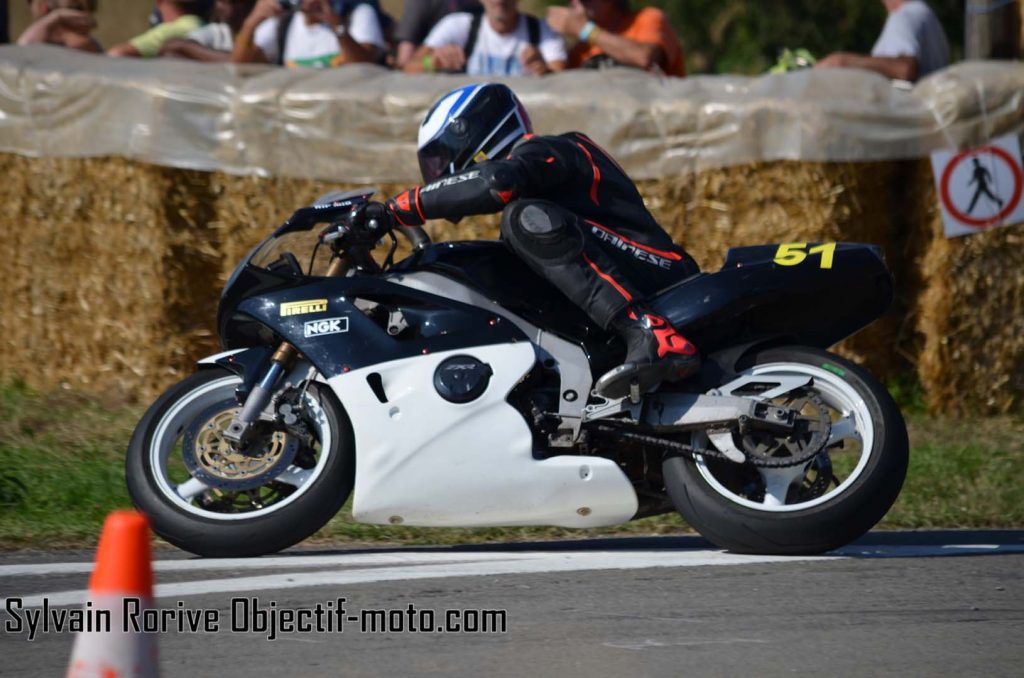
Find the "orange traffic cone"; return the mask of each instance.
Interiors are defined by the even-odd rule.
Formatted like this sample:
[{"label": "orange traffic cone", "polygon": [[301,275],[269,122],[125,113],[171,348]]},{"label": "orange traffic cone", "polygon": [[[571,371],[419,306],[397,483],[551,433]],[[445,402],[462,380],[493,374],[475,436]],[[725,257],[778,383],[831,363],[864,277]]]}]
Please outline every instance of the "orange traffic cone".
[{"label": "orange traffic cone", "polygon": [[94,620],[106,617],[110,624],[97,624],[94,630],[80,632],[76,638],[66,678],[111,678],[154,677],[158,675],[156,635],[138,630],[143,628],[142,616],[145,610],[153,608],[153,581],[148,522],[142,514],[132,511],[123,510],[112,512],[106,519],[98,546],[95,567],[89,584],[89,598],[85,606]]}]

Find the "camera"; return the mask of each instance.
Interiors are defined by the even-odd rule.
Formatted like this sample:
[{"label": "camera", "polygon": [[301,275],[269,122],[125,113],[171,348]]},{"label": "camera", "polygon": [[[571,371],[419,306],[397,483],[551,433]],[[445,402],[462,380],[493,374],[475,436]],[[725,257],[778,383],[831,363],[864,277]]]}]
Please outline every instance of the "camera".
[{"label": "camera", "polygon": [[300,0],[279,0],[279,4],[282,10],[287,11],[292,11],[297,9],[300,3]]}]

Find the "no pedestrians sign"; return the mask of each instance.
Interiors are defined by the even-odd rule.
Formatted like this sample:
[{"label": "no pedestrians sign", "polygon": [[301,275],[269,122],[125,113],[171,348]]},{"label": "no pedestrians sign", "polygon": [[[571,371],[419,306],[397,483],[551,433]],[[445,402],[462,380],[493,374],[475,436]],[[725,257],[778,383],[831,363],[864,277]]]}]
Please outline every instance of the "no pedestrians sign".
[{"label": "no pedestrians sign", "polygon": [[995,227],[1024,222],[1024,181],[1019,140],[1016,135],[1011,134],[993,140],[986,146],[958,152],[939,151],[932,154],[931,160],[942,212],[945,236],[952,237],[976,233]]}]

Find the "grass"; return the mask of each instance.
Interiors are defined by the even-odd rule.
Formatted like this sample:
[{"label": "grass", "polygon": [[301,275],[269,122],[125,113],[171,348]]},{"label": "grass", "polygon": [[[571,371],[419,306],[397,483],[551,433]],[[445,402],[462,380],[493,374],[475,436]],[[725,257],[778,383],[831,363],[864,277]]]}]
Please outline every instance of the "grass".
[{"label": "grass", "polygon": [[[109,510],[130,505],[123,480],[123,458],[128,439],[144,408],[120,403],[108,404],[94,398],[67,392],[40,395],[14,383],[0,387],[0,549],[79,547],[94,546],[100,524]],[[883,528],[971,528],[1024,527],[1024,419],[1017,417],[959,420],[931,417],[907,401],[907,417],[912,447],[910,472],[901,497],[882,523]],[[321,541],[432,544],[527,540],[619,534],[663,534],[690,531],[677,515],[653,517],[612,528],[585,530],[554,528],[433,529],[354,524],[345,510],[314,538]]]}]

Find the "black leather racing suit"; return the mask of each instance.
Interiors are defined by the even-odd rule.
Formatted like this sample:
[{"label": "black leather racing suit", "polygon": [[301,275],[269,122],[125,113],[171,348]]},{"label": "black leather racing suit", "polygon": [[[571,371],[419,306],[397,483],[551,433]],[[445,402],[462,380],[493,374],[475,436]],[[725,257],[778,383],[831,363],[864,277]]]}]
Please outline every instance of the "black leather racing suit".
[{"label": "black leather racing suit", "polygon": [[387,206],[400,225],[417,226],[435,217],[456,220],[469,215],[502,212],[501,230],[504,241],[534,270],[543,276],[605,328],[620,311],[698,270],[694,262],[653,219],[635,186],[620,166],[594,142],[579,132],[553,136],[527,136],[517,144],[507,158],[479,162],[470,169],[406,191],[388,201]]}]

